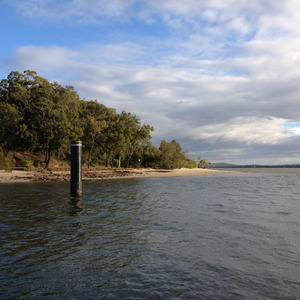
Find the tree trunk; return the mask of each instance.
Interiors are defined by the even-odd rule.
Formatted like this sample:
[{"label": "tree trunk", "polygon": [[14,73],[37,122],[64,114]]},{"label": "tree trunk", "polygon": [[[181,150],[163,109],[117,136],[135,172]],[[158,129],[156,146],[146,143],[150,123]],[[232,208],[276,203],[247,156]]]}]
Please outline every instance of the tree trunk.
[{"label": "tree trunk", "polygon": [[92,147],[89,151],[88,159],[87,166],[89,169],[90,167],[90,162],[92,150]]},{"label": "tree trunk", "polygon": [[90,164],[91,154],[93,150],[93,148],[95,144],[95,139],[94,137],[93,142],[91,148],[89,152],[88,159],[88,163],[87,164],[88,168],[90,168]]},{"label": "tree trunk", "polygon": [[48,159],[48,150],[45,155],[44,163],[46,163]]},{"label": "tree trunk", "polygon": [[105,164],[107,168],[108,166],[108,157],[109,157],[106,152],[105,157]]},{"label": "tree trunk", "polygon": [[130,161],[132,157],[133,153],[131,153],[127,156],[125,168],[128,168],[130,163]]},{"label": "tree trunk", "polygon": [[45,159],[45,162],[46,164],[44,169],[47,169],[49,166],[50,161],[51,157],[51,150],[52,149],[48,148]]},{"label": "tree trunk", "polygon": [[114,166],[114,156],[112,153],[111,158],[111,168],[115,167]]}]

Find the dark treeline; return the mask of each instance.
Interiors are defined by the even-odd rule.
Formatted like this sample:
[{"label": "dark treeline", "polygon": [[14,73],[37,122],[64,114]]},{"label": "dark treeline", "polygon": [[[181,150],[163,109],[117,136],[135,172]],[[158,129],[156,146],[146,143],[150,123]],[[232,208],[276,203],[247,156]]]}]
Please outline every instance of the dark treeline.
[{"label": "dark treeline", "polygon": [[82,140],[85,147],[83,157],[84,163],[89,167],[102,165],[114,167],[141,167],[164,168],[168,169],[186,167],[196,167],[195,159],[190,159],[182,150],[180,144],[174,140],[169,143],[163,140],[158,149],[151,144],[151,132],[155,129],[151,126],[143,124],[137,116],[129,112],[117,113],[115,109],[107,107],[95,101],[88,101],[80,99],[73,86],[62,86],[56,82],[50,83],[47,79],[37,76],[36,72],[27,70],[22,73],[18,72],[11,72],[6,79],[0,81],[0,150],[2,157],[14,151],[43,154],[44,159],[43,166],[48,168],[52,156],[62,159],[68,159],[70,154],[70,140]]}]

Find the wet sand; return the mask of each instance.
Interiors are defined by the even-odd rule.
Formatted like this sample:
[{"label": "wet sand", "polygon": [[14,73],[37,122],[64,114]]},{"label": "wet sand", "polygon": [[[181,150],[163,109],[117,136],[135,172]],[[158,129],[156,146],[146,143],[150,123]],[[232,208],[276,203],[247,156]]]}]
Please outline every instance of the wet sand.
[{"label": "wet sand", "polygon": [[[213,174],[218,173],[237,173],[231,171],[208,169],[188,169],[186,168],[170,170],[156,169],[111,169],[107,169],[83,170],[82,181],[93,180],[111,179],[130,178],[162,177],[171,177],[194,176],[200,176]],[[39,170],[31,171],[22,171],[18,170],[8,171],[0,170],[0,183],[37,182],[70,181],[70,171],[43,171]]]}]

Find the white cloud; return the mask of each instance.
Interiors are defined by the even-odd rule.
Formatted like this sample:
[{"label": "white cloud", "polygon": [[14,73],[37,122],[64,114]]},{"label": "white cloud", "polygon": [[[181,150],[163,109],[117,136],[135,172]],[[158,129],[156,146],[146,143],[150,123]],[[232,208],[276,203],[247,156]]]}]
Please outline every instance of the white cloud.
[{"label": "white cloud", "polygon": [[68,49],[61,47],[53,46],[55,47],[48,47],[26,46],[22,46],[15,50],[10,57],[6,62],[7,65],[11,65],[14,64],[23,68],[29,67],[35,69],[46,70],[52,72],[57,69],[62,69],[76,62],[78,58],[79,53],[73,50]]},{"label": "white cloud", "polygon": [[[43,18],[49,20],[69,20],[74,17],[77,21],[86,23],[108,18],[116,18],[125,20],[138,17],[147,20],[155,18],[160,18],[168,23],[173,24],[175,20],[191,23],[198,22],[202,23],[202,19],[215,24],[228,24],[236,30],[245,32],[249,27],[248,23],[259,18],[262,13],[264,13],[261,23],[259,25],[266,29],[268,23],[268,17],[273,14],[284,11],[288,14],[294,14],[299,6],[299,2],[291,0],[275,3],[269,0],[253,0],[250,5],[246,0],[229,0],[225,1],[213,0],[209,1],[203,0],[166,0],[162,1],[154,0],[150,1],[146,0],[112,0],[108,1],[100,0],[72,0],[68,1],[48,0],[7,0],[6,2],[14,6],[24,15],[31,18]],[[270,10],[270,15],[264,12]],[[236,26],[238,23],[243,26]]]},{"label": "white cloud", "polygon": [[10,0],[9,3],[13,5],[25,16],[34,19],[40,19],[54,21],[62,21],[60,20],[68,21],[72,20],[81,23],[94,23],[106,18],[124,18],[131,6],[135,1],[130,1],[114,0],[106,1],[76,0],[66,1],[52,0]]},{"label": "white cloud", "polygon": [[246,145],[261,144],[277,144],[284,141],[284,140],[292,135],[288,134],[284,126],[286,120],[283,119],[271,118],[243,117],[237,117],[224,123],[214,124],[215,125],[202,126],[198,129],[194,127],[192,135],[194,139],[204,139],[211,143],[217,143],[219,140],[240,142]]}]

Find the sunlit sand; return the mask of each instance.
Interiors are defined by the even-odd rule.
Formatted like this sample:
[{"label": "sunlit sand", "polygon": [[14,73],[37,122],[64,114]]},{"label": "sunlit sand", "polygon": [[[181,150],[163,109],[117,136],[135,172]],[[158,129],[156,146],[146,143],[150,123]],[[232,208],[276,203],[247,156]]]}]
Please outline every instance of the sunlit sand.
[{"label": "sunlit sand", "polygon": [[[198,176],[214,174],[219,173],[234,173],[231,171],[222,170],[206,169],[198,169],[200,168],[190,169],[186,168],[170,170],[158,169],[133,169],[117,169],[83,170],[83,175],[82,177],[83,181],[90,180],[110,179],[131,178],[160,177],[173,177],[194,176]],[[55,171],[51,172],[45,171],[46,172],[36,171],[21,171],[17,170],[9,171],[0,170],[0,183],[32,182],[66,181],[70,178],[70,171]]]}]

